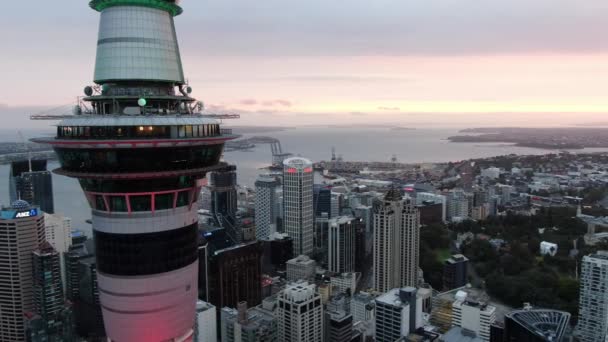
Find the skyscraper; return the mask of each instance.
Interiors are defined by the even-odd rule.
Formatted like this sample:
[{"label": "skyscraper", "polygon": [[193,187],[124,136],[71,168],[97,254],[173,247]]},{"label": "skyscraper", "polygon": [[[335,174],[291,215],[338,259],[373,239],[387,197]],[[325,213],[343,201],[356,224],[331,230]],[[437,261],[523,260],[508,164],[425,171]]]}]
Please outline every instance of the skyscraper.
[{"label": "skyscraper", "polygon": [[60,271],[60,257],[58,252],[46,241],[41,244],[41,247],[32,253],[33,275],[34,313],[40,316],[46,336],[53,339],[51,341],[57,340],[63,335],[64,325],[70,323],[62,321],[62,312],[66,310],[64,299],[62,281]]},{"label": "skyscraper", "polygon": [[324,332],[323,325],[323,306],[321,302],[321,296],[315,291],[315,285],[304,282],[290,285],[278,295],[278,307],[276,311],[276,316],[278,320],[278,329],[279,341],[286,342],[319,342],[323,341]]},{"label": "skyscraper", "polygon": [[576,329],[576,334],[581,342],[600,342],[605,340],[608,327],[608,251],[598,251],[597,253],[582,257],[580,284],[579,315],[578,323]]},{"label": "skyscraper", "polygon": [[355,225],[352,223],[355,219],[351,217],[343,216],[330,219],[329,222],[328,245],[328,258],[327,263],[329,271],[337,273],[351,272],[355,272]]},{"label": "skyscraper", "polygon": [[382,200],[377,200],[374,204],[374,249],[373,253],[374,271],[374,288],[380,292],[386,292],[391,289],[409,286],[416,288],[418,281],[420,219],[419,212],[410,199],[403,200],[399,189],[390,189]]},{"label": "skyscraper", "polygon": [[303,158],[295,157],[284,160],[283,167],[283,206],[284,214],[283,221],[284,231],[293,239],[294,255],[305,255],[312,256],[313,250],[314,219],[313,204],[313,181],[314,175],[312,161]]},{"label": "skyscraper", "polygon": [[216,307],[209,303],[202,301],[197,301],[196,310],[196,322],[195,327],[194,342],[218,342],[217,325],[217,312]]},{"label": "skyscraper", "polygon": [[26,340],[25,329],[24,313],[34,311],[34,302],[32,253],[40,247],[44,240],[44,216],[39,209],[22,200],[16,200],[11,207],[3,208],[0,212],[0,270],[0,296],[2,300],[0,307],[0,342],[20,342]]},{"label": "skyscraper", "polygon": [[208,173],[208,187],[210,194],[211,214],[212,214],[217,226],[226,229],[228,234],[232,237],[235,242],[241,241],[240,232],[237,226],[237,220],[236,216],[237,210],[237,179],[236,166],[229,165]]},{"label": "skyscraper", "polygon": [[185,81],[173,18],[183,12],[176,0],[91,0],[89,6],[101,13],[94,78],[95,86],[85,88],[85,95],[75,115],[58,123],[57,137],[33,139],[37,142],[52,145],[62,166],[58,174],[78,178],[92,209],[93,232],[96,246],[96,267],[103,318],[108,338],[113,341],[143,341],[186,340],[192,337],[197,293],[197,239],[198,219],[196,202],[206,173],[217,169],[225,141],[235,138],[230,131],[220,129],[219,121],[201,115],[202,104],[190,96],[191,89]]},{"label": "skyscraper", "polygon": [[54,213],[54,206],[52,180],[52,175],[47,169],[47,160],[20,160],[11,163],[9,182],[9,193],[11,202],[22,199],[33,205],[39,206],[40,210],[50,214]]},{"label": "skyscraper", "polygon": [[277,190],[280,184],[275,177],[269,176],[260,176],[255,183],[256,190],[255,205],[255,214],[256,236],[257,240],[267,240],[272,234],[276,232],[276,225],[278,216],[277,209],[278,195]]}]

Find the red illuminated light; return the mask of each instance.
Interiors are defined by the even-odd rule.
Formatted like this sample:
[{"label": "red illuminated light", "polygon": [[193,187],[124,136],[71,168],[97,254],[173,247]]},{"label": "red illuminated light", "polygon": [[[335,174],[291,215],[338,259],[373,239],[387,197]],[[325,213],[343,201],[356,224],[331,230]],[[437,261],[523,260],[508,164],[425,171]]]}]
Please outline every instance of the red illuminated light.
[{"label": "red illuminated light", "polygon": [[287,173],[297,173],[297,169],[295,168],[289,168],[288,170],[287,168]]},{"label": "red illuminated light", "polygon": [[308,167],[304,169],[304,171],[305,173],[309,173],[313,172],[313,171],[312,167]]}]

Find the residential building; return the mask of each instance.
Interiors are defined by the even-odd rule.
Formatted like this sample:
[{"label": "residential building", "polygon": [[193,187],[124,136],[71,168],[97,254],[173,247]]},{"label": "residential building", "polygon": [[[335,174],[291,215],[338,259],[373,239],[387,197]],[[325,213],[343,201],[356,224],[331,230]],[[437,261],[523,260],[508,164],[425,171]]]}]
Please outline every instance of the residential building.
[{"label": "residential building", "polygon": [[386,292],[391,289],[409,286],[413,287],[418,286],[420,218],[419,213],[410,199],[403,199],[399,190],[393,188],[387,192],[383,200],[377,200],[374,205],[374,249],[373,253],[374,273],[374,288],[380,292]]},{"label": "residential building", "polygon": [[581,263],[579,309],[578,323],[576,329],[576,335],[581,342],[602,342],[607,338],[608,322],[608,251],[599,251],[595,254],[584,256]]}]

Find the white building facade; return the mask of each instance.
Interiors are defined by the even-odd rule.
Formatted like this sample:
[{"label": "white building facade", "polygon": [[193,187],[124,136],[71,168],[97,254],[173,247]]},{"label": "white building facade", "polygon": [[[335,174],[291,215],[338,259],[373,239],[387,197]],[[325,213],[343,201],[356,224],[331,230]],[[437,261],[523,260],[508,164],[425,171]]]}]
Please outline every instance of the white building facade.
[{"label": "white building facade", "polygon": [[457,326],[475,333],[478,337],[484,341],[490,341],[490,327],[496,320],[496,308],[486,303],[476,301],[469,298],[466,292],[460,290],[456,295],[456,299],[452,306],[452,325]]},{"label": "white building facade", "polygon": [[296,157],[286,159],[283,164],[283,222],[284,232],[293,239],[293,245],[294,255],[305,255],[312,256],[313,250],[314,221],[313,198],[313,189],[314,175],[312,161],[303,158]]},{"label": "white building facade", "polygon": [[218,341],[217,330],[217,318],[216,307],[209,303],[198,300],[196,306],[196,319],[194,337],[194,342],[214,342]]},{"label": "white building facade", "polygon": [[581,342],[603,342],[607,339],[608,321],[608,251],[598,251],[597,253],[583,257],[581,268],[580,285],[579,314],[578,323],[576,329],[576,335]]},{"label": "white building facade", "polygon": [[278,307],[276,311],[278,322],[278,340],[284,342],[322,342],[324,337],[323,310],[323,306],[321,302],[321,297],[316,291],[315,285],[304,282],[290,285],[278,295]]}]

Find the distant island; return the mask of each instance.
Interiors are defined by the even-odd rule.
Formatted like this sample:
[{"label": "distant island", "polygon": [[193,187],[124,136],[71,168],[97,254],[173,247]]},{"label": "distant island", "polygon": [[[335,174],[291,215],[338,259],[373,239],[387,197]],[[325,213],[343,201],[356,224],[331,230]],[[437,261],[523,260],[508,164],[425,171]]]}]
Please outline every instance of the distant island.
[{"label": "distant island", "polygon": [[397,126],[399,127],[391,127],[390,130],[393,131],[408,131],[415,130],[415,128],[405,127],[401,127]]},{"label": "distant island", "polygon": [[447,137],[450,142],[500,143],[511,143],[517,146],[558,150],[592,148],[608,148],[608,128],[586,128],[578,127],[556,128],[532,128],[510,127],[484,127],[480,128],[470,128],[459,131],[462,133],[473,133],[471,134],[462,135]]}]

